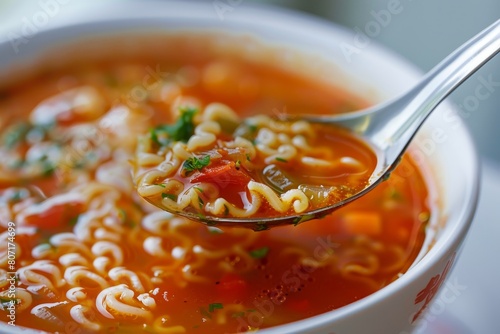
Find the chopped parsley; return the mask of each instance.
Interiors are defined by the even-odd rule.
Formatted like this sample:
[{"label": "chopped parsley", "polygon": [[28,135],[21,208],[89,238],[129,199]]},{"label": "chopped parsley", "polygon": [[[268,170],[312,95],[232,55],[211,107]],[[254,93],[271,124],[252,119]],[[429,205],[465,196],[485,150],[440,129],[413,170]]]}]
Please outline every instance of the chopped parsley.
[{"label": "chopped parsley", "polygon": [[172,200],[173,201],[177,201],[177,196],[173,194],[166,193],[162,193],[161,195],[162,199],[168,198]]},{"label": "chopped parsley", "polygon": [[238,313],[233,313],[231,317],[233,318],[237,318],[245,316],[245,312],[236,312]]},{"label": "chopped parsley", "polygon": [[213,312],[217,309],[223,309],[223,304],[221,303],[213,303],[209,304],[209,312]]},{"label": "chopped parsley", "polygon": [[2,137],[2,144],[8,149],[12,149],[22,142],[24,142],[30,138],[36,137],[39,140],[43,139],[47,133],[55,124],[53,123],[42,124],[34,125],[27,122],[21,122],[11,125]]},{"label": "chopped parsley", "polygon": [[212,234],[223,234],[224,232],[219,228],[211,226],[208,226],[208,231]]},{"label": "chopped parsley", "polygon": [[122,221],[124,225],[130,228],[134,228],[136,225],[136,223],[131,219],[130,218],[126,211],[122,208],[118,208],[118,215],[119,217]]},{"label": "chopped parsley", "polygon": [[269,247],[264,247],[250,251],[250,256],[252,256],[254,258],[258,259],[266,257],[269,251]]},{"label": "chopped parsley", "polygon": [[71,226],[75,226],[77,223],[80,215],[78,215],[74,217],[69,220],[69,225]]},{"label": "chopped parsley", "polygon": [[0,297],[0,305],[2,305],[2,307],[0,307],[0,309],[4,309],[8,307],[11,307],[12,305],[16,305],[20,304],[20,300],[16,299],[12,299],[4,298]]},{"label": "chopped parsley", "polygon": [[286,163],[289,162],[285,159],[280,157],[276,157],[275,160],[281,162]]},{"label": "chopped parsley", "polygon": [[319,218],[312,214],[307,214],[307,215],[296,217],[293,221],[293,225],[296,226],[299,224],[312,219]]},{"label": "chopped parsley", "polygon": [[201,306],[200,311],[201,314],[209,319],[213,318],[212,317],[210,313],[203,307],[202,308]]},{"label": "chopped parsley", "polygon": [[200,170],[204,167],[208,165],[210,162],[210,157],[211,156],[207,155],[201,158],[193,157],[187,159],[183,164],[183,170],[187,175],[192,172],[196,170]]},{"label": "chopped parsley", "polygon": [[257,222],[255,227],[255,231],[263,231],[268,229],[267,223],[262,221],[258,221],[260,222]]},{"label": "chopped parsley", "polygon": [[29,195],[28,191],[25,189],[18,189],[14,191],[8,199],[9,202],[18,202],[28,197]]},{"label": "chopped parsley", "polygon": [[172,141],[178,141],[187,142],[194,133],[195,126],[193,122],[194,115],[197,113],[197,109],[188,107],[181,109],[180,116],[174,124],[160,125],[150,130],[150,136],[152,141],[161,147],[166,146]]},{"label": "chopped parsley", "polygon": [[258,126],[255,124],[245,124],[249,127],[248,128],[252,134],[256,133],[258,129]]},{"label": "chopped parsley", "polygon": [[29,131],[31,126],[27,123],[23,122],[15,125],[10,128],[8,132],[4,135],[3,142],[7,149],[11,149],[19,143],[23,141],[24,141],[26,135]]}]

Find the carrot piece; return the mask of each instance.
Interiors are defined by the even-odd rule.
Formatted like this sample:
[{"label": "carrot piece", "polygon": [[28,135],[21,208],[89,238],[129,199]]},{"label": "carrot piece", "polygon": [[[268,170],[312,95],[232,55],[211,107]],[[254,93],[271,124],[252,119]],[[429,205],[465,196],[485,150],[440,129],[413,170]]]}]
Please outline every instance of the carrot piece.
[{"label": "carrot piece", "polygon": [[382,217],[377,212],[369,211],[357,211],[344,214],[341,219],[343,231],[349,234],[360,235],[377,236],[382,233]]}]

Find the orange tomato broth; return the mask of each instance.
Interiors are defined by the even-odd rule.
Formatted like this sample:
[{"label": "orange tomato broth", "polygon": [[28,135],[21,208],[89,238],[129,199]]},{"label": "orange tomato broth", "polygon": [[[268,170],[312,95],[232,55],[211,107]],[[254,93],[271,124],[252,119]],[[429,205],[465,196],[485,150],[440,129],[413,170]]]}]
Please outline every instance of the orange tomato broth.
[{"label": "orange tomato broth", "polygon": [[[405,155],[400,165],[387,180],[366,196],[322,219],[295,226],[283,227],[261,232],[236,229],[214,230],[193,222],[182,226],[182,230],[193,242],[213,251],[224,250],[246,238],[255,238],[244,250],[251,256],[245,257],[233,254],[208,260],[191,274],[207,279],[200,283],[188,281],[184,287],[176,283],[183,280],[179,268],[173,268],[172,278],[150,286],[149,290],[157,304],[150,322],[118,315],[113,319],[105,318],[94,306],[88,313],[88,318],[101,324],[101,332],[125,333],[138,332],[151,332],[164,327],[183,326],[186,333],[226,333],[255,330],[292,322],[335,309],[364,298],[395,280],[407,270],[418,254],[425,238],[425,229],[431,213],[427,200],[428,192],[422,174],[409,156]],[[127,59],[118,55],[111,61],[78,62],[71,66],[44,71],[35,77],[0,91],[0,108],[2,133],[10,125],[28,118],[29,112],[42,100],[67,89],[83,85],[95,87],[105,99],[108,107],[120,103],[153,110],[150,126],[166,122],[172,102],[152,99],[135,100],[130,96],[131,89],[143,84],[144,77],[159,66],[162,72],[177,73],[188,71],[199,74],[198,79],[182,87],[182,95],[198,98],[202,103],[217,102],[225,103],[242,116],[280,111],[291,113],[309,110],[323,114],[366,107],[366,101],[330,84],[273,66],[232,57],[192,51],[197,48],[180,40],[169,45],[174,52],[166,52],[160,56],[144,51],[144,56]],[[119,201],[125,230],[120,243],[125,255],[123,267],[152,277],[152,267],[163,263],[161,259],[150,255],[141,247],[145,232],[140,222],[145,213],[144,204],[134,194],[122,193]],[[85,212],[85,205],[70,203],[63,207],[53,207],[32,217],[24,222],[40,229],[36,235],[20,235],[16,239],[20,252],[16,260],[19,269],[35,261],[30,250],[57,233],[74,231],[74,219]],[[68,301],[50,309],[52,320],[42,319],[31,314],[29,309],[17,313],[16,325],[50,331],[78,330],[89,333],[70,317],[69,309],[76,304],[64,296],[70,287],[67,282],[54,291],[43,287],[34,293],[32,305]],[[4,193],[8,188],[36,186],[49,197],[69,191],[68,186],[57,172],[32,179],[19,179],[15,171],[9,171],[10,178],[0,177],[0,190]],[[56,247],[47,259],[64,271],[58,260],[60,251]],[[94,300],[100,291],[95,287],[86,287],[88,299]],[[71,116],[60,123],[72,125],[85,121]],[[7,230],[7,221],[0,215],[0,234]],[[11,207],[24,201],[6,202],[0,204]],[[8,285],[3,284],[0,291],[8,290]],[[17,287],[27,288],[18,280]],[[5,313],[0,321],[7,322]]]},{"label": "orange tomato broth", "polygon": [[[314,135],[308,136],[308,144],[316,152],[307,151],[298,153],[290,159],[278,158],[267,164],[264,155],[257,153],[253,159],[245,155],[244,149],[230,155],[222,143],[229,143],[236,137],[222,132],[216,137],[220,144],[214,144],[215,148],[195,150],[196,156],[210,158],[208,165],[197,170],[186,172],[182,164],[172,177],[164,178],[160,177],[153,181],[155,185],[163,185],[163,191],[153,196],[143,196],[157,207],[170,211],[163,201],[164,196],[170,196],[177,205],[177,194],[171,194],[165,188],[165,183],[173,179],[184,185],[185,189],[196,187],[200,202],[183,209],[201,216],[208,214],[204,205],[215,199],[209,197],[199,186],[201,182],[217,188],[218,193],[217,197],[227,200],[226,210],[221,214],[214,214],[225,218],[232,218],[227,205],[243,209],[246,203],[251,201],[252,195],[248,189],[248,181],[254,181],[268,186],[279,194],[292,189],[296,189],[301,185],[306,185],[309,202],[307,210],[309,211],[340,202],[365,188],[377,162],[376,156],[370,147],[347,131],[330,125],[310,124]],[[263,219],[285,215],[295,215],[293,205],[285,212],[278,211],[270,205],[264,196],[262,205],[250,217]],[[331,166],[309,166],[301,161],[309,158],[320,159]],[[149,139],[153,148],[153,153],[163,157],[165,148]],[[140,177],[151,170],[151,166],[135,168],[134,175]],[[258,131],[257,126],[246,139],[254,141]],[[342,163],[342,159],[349,159],[356,164]],[[246,165],[249,161],[253,166],[249,169]],[[214,151],[221,155],[214,158]],[[139,151],[137,157],[144,152]],[[281,121],[281,125],[288,124]]]}]

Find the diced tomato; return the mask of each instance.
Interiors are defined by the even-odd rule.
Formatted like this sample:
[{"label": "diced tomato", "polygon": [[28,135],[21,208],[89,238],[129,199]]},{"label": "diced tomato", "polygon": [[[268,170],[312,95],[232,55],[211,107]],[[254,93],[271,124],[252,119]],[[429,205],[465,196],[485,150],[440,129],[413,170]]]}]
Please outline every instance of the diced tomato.
[{"label": "diced tomato", "polygon": [[226,300],[233,301],[237,299],[243,299],[247,295],[248,291],[248,284],[239,274],[228,273],[223,276],[217,283],[217,290],[220,296]]},{"label": "diced tomato", "polygon": [[42,229],[57,229],[70,225],[72,220],[85,210],[85,204],[83,198],[78,194],[62,194],[64,195],[54,196],[47,200],[36,205],[31,206],[21,212],[18,216],[19,223],[38,227]]},{"label": "diced tomato", "polygon": [[222,187],[229,186],[246,186],[251,179],[251,177],[241,169],[237,169],[234,161],[226,161],[222,160],[216,165],[210,165],[204,168],[199,172],[194,175],[191,179],[191,183],[202,182],[207,182],[214,183]]}]

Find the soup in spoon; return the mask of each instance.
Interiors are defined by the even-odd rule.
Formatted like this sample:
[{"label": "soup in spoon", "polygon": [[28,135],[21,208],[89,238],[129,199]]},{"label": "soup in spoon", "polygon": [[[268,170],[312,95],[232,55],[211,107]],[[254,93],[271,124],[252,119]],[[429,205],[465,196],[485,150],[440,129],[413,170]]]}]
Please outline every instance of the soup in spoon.
[{"label": "soup in spoon", "polygon": [[156,126],[140,139],[135,158],[135,176],[139,194],[158,207],[173,213],[188,212],[203,218],[207,216],[230,218],[268,218],[307,212],[342,201],[365,188],[376,164],[376,156],[363,142],[347,131],[327,125],[314,124],[303,121],[279,121],[265,115],[257,115],[243,119],[227,105],[220,103],[211,103],[199,109],[187,106],[180,106],[173,124]]}]

